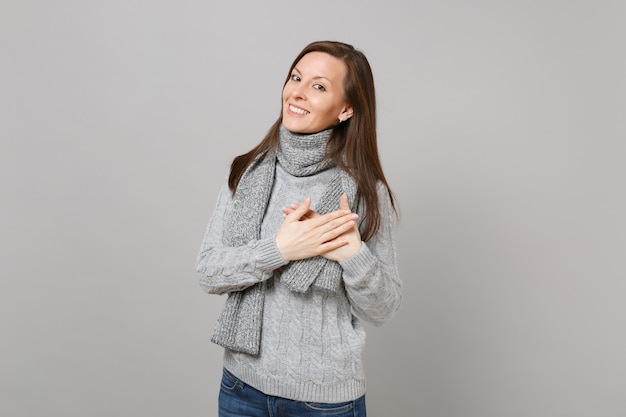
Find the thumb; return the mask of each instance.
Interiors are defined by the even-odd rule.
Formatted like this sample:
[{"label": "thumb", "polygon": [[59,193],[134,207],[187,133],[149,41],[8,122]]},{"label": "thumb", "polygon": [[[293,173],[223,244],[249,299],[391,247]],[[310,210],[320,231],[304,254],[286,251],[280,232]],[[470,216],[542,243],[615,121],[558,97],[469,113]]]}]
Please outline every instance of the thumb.
[{"label": "thumb", "polygon": [[292,221],[290,222],[299,221],[309,210],[311,205],[311,201],[310,197],[306,197],[302,204],[301,204],[294,210],[285,217],[285,221]]},{"label": "thumb", "polygon": [[348,199],[346,194],[342,194],[341,198],[340,199],[340,209],[345,210],[351,210],[350,206],[349,205]]}]

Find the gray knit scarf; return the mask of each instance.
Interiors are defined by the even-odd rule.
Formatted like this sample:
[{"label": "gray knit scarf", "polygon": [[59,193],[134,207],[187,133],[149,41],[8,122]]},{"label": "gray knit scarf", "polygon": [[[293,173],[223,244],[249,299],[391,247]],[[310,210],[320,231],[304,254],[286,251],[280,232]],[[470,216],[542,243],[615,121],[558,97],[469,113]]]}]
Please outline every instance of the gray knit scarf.
[{"label": "gray knit scarf", "polygon": [[[256,161],[247,168],[239,183],[233,199],[232,212],[225,222],[223,241],[225,245],[234,247],[245,245],[250,241],[260,239],[261,224],[268,204],[274,180],[276,161],[293,176],[309,176],[335,166],[331,160],[326,159],[326,146],[331,134],[332,129],[313,134],[294,134],[281,125],[279,133],[279,145],[277,150],[266,154],[264,158]],[[211,341],[233,351],[255,355],[259,353],[263,315],[263,310],[266,281],[255,284],[242,291],[230,293],[215,328]],[[342,283],[342,269],[340,265],[321,256],[289,262],[283,269],[279,280],[291,290],[302,293],[307,291],[311,286],[333,292],[338,290]],[[357,189],[354,181],[345,171],[338,169],[327,185],[323,194],[316,206],[316,211],[323,214],[339,209],[339,202],[342,194],[346,193],[351,209],[358,212],[357,201]]]}]

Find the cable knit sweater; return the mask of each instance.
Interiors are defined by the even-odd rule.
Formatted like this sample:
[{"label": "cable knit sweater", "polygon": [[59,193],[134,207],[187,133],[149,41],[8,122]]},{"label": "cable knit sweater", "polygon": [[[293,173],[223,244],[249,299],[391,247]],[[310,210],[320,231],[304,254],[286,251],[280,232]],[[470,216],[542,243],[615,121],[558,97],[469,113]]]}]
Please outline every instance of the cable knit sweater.
[{"label": "cable knit sweater", "polygon": [[379,325],[391,318],[398,309],[401,301],[401,282],[398,275],[394,233],[394,216],[385,187],[379,184],[378,191],[382,214],[380,227],[376,235],[361,247],[360,252],[348,260],[340,263],[343,270],[343,287],[335,293],[312,287],[305,293],[295,293],[279,282],[280,268],[288,263],[280,254],[275,244],[275,236],[283,221],[282,207],[288,204],[302,202],[306,196],[312,197],[312,210],[336,168],[331,168],[311,176],[303,177],[291,176],[277,163],[274,184],[266,213],[261,226],[261,238],[238,248],[223,245],[222,236],[224,220],[232,208],[231,194],[226,183],[222,186],[215,209],[207,228],[197,261],[200,283],[205,291],[212,294],[223,294],[244,289],[260,281],[267,280],[260,351],[257,356],[225,350],[224,366],[241,380],[266,394],[301,401],[332,403],[354,400],[365,393],[365,377],[361,356],[365,341],[365,332],[360,319]]}]

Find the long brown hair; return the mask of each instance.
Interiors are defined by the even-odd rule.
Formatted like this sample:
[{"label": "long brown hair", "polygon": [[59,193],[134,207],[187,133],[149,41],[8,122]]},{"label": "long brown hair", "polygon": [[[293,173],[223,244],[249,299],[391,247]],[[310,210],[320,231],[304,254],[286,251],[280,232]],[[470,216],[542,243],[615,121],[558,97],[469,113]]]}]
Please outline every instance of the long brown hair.
[{"label": "long brown hair", "polygon": [[[364,201],[366,210],[362,238],[365,241],[369,240],[379,228],[381,215],[376,183],[381,182],[387,190],[391,199],[391,203],[395,210],[394,198],[383,172],[378,152],[376,128],[376,105],[374,81],[370,65],[364,54],[348,44],[331,41],[318,41],[307,45],[294,60],[287,75],[286,84],[295,66],[309,52],[324,52],[343,61],[347,70],[344,82],[344,100],[352,106],[353,114],[348,120],[335,126],[327,146],[327,155],[336,165],[350,174],[356,182],[358,190]],[[278,135],[282,120],[282,113],[269,130],[264,139],[249,152],[234,158],[231,167],[228,183],[230,190],[234,194],[240,180],[247,167],[258,158],[263,158],[267,151],[275,149],[278,145]]]}]

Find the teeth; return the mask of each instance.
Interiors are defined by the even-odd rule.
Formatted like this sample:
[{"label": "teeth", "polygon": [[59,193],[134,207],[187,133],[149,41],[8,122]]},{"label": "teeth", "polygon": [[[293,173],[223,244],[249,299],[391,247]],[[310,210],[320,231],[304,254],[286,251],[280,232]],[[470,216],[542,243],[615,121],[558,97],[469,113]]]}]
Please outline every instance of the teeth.
[{"label": "teeth", "polygon": [[289,107],[290,111],[291,111],[297,114],[304,115],[308,114],[309,112],[303,109],[298,108],[291,105]]}]

